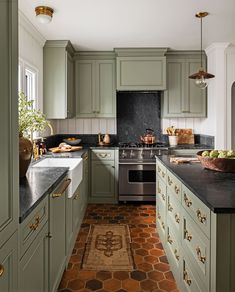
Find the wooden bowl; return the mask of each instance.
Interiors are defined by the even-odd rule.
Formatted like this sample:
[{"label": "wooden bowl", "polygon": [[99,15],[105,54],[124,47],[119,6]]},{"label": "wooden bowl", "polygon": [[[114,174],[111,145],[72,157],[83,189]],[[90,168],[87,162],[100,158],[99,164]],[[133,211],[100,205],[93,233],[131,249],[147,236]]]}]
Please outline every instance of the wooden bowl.
[{"label": "wooden bowl", "polygon": [[197,156],[203,167],[209,169],[216,171],[223,172],[235,172],[235,159],[231,158],[218,158],[202,157],[201,155],[204,150],[202,151],[197,152]]}]

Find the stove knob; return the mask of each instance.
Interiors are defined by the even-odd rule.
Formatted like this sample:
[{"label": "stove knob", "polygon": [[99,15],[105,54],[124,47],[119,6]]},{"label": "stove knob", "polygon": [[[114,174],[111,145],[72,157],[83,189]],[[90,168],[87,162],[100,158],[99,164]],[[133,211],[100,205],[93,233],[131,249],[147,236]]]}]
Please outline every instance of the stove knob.
[{"label": "stove knob", "polygon": [[122,158],[126,158],[127,154],[126,154],[125,150],[123,150],[121,156]]},{"label": "stove knob", "polygon": [[132,149],[130,153],[130,158],[132,158],[136,155],[135,154]]}]

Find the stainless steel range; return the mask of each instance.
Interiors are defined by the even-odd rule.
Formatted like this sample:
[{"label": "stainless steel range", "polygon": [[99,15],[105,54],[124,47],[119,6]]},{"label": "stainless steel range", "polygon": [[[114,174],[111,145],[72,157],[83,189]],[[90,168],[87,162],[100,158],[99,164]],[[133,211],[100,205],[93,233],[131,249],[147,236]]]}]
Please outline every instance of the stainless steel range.
[{"label": "stainless steel range", "polygon": [[155,156],[161,155],[168,152],[168,148],[164,144],[158,143],[151,145],[147,145],[140,143],[120,143],[119,146],[119,201],[155,201],[156,185],[156,177]]}]

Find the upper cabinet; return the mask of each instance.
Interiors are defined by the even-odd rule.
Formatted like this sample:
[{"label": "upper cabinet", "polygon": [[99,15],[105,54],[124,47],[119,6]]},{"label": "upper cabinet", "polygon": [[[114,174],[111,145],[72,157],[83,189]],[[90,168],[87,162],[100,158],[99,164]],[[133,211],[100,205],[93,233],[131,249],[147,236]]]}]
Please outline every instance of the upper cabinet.
[{"label": "upper cabinet", "polygon": [[108,54],[104,53],[103,54],[99,53],[95,54],[89,53],[78,53],[76,57],[75,66],[75,80],[76,102],[76,117],[103,117],[107,118],[116,116],[116,98],[115,75],[115,57],[113,53]]},{"label": "upper cabinet", "polygon": [[74,116],[74,63],[73,59],[74,49],[69,41],[47,41],[44,47],[43,57],[44,61],[44,99],[43,106],[45,115],[49,119],[61,119],[70,118]]},{"label": "upper cabinet", "polygon": [[137,91],[146,90],[162,90],[166,89],[166,59],[165,54],[167,49],[161,48],[149,48],[143,49],[139,48],[135,49],[115,49],[117,56],[116,60],[117,66],[117,90],[139,90]]},{"label": "upper cabinet", "polygon": [[[167,90],[164,92],[162,100],[162,108],[161,112],[163,118],[184,117],[206,117],[206,90],[202,90],[195,85],[194,80],[188,78],[190,75],[198,71],[201,66],[200,61],[200,52],[193,51],[189,52],[167,52]],[[206,66],[206,58],[203,54],[203,63],[204,69]]]}]

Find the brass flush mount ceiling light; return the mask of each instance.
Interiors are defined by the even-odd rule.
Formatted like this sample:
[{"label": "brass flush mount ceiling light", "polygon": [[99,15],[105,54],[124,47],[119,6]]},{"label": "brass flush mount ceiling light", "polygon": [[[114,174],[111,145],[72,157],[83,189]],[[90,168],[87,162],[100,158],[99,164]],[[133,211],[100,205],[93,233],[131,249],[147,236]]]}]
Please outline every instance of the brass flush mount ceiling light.
[{"label": "brass flush mount ceiling light", "polygon": [[196,86],[197,86],[202,89],[204,89],[208,86],[208,82],[210,78],[214,78],[215,77],[213,74],[207,73],[208,72],[204,71],[202,61],[202,18],[206,17],[208,14],[208,12],[198,12],[195,16],[200,19],[201,27],[200,25],[201,31],[201,35],[200,33],[201,39],[201,67],[198,72],[193,74],[189,76],[190,79],[194,79],[195,81]]},{"label": "brass flush mount ceiling light", "polygon": [[45,6],[39,6],[35,8],[36,15],[37,19],[40,23],[45,24],[51,22],[51,21],[53,14],[54,10],[52,8]]}]

